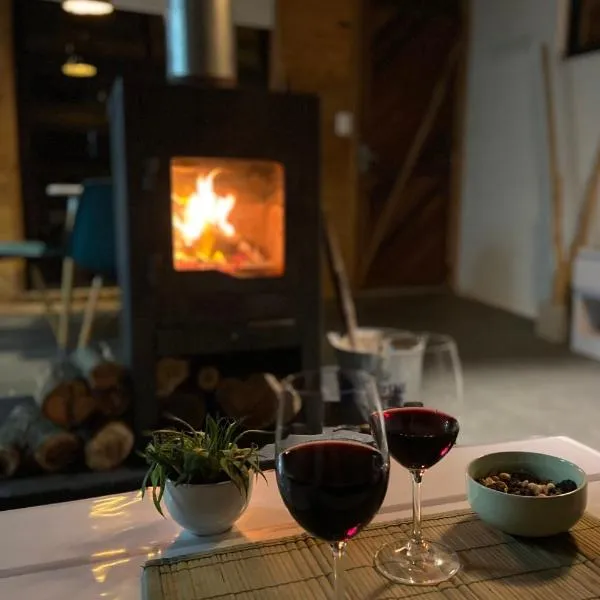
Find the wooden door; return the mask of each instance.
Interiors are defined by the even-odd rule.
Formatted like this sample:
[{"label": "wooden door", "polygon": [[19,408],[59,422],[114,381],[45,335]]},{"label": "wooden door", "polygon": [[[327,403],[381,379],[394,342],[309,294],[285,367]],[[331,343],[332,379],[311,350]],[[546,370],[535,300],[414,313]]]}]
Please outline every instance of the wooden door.
[{"label": "wooden door", "polygon": [[359,281],[362,288],[387,288],[444,284],[448,276],[448,235],[456,87],[455,82],[464,47],[461,43],[461,0],[367,0],[365,13],[366,57],[363,108],[361,158],[364,223],[360,242]]}]

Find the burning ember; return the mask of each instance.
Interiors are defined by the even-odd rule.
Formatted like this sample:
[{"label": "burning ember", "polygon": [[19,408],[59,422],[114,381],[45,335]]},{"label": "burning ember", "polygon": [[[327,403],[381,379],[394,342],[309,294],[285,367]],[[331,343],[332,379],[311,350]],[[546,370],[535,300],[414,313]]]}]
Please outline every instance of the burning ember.
[{"label": "burning ember", "polygon": [[[237,195],[230,192],[220,193],[215,190],[215,178],[219,175],[227,176],[223,169],[215,168],[201,175],[196,172],[173,166],[172,218],[173,246],[174,267],[179,271],[200,270],[217,270],[240,276],[261,275],[261,271],[270,272],[277,268],[272,262],[266,249],[256,241],[242,234],[244,221],[263,220],[264,207],[262,203],[248,203],[239,204]],[[250,231],[257,231],[257,225],[251,227],[245,224]],[[252,219],[248,219],[247,214],[257,215]]]}]

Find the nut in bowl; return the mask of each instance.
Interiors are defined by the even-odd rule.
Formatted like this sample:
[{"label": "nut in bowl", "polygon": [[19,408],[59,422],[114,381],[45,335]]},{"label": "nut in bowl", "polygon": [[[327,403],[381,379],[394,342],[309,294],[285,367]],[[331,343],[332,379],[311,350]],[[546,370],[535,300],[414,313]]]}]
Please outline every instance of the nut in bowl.
[{"label": "nut in bowl", "polygon": [[471,462],[467,469],[467,494],[469,503],[474,512],[485,522],[508,534],[526,537],[544,537],[566,532],[573,527],[584,514],[587,501],[587,479],[583,470],[573,463],[554,456],[530,452],[500,452],[482,456]]}]

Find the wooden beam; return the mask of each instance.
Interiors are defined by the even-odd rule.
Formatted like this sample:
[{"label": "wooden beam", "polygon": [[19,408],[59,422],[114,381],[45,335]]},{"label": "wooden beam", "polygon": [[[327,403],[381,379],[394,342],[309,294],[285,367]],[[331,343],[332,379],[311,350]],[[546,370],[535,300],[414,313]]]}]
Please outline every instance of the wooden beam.
[{"label": "wooden beam", "polygon": [[446,246],[447,264],[448,268],[447,281],[451,289],[455,291],[458,287],[458,270],[461,234],[461,217],[466,138],[466,122],[468,95],[468,72],[470,47],[469,43],[471,27],[471,0],[461,0],[461,48],[459,62],[455,82],[455,99],[450,191],[450,198]]},{"label": "wooden beam", "polygon": [[600,193],[600,141],[599,139],[594,160],[586,185],[583,205],[580,211],[576,232],[570,248],[569,257],[569,264],[572,265],[580,249],[588,243],[592,224],[593,224]]},{"label": "wooden beam", "polygon": [[375,226],[371,240],[363,257],[363,261],[361,266],[360,279],[364,280],[381,244],[385,238],[389,224],[399,201],[410,179],[427,140],[432,130],[447,92],[461,46],[459,41],[449,54],[443,71],[435,86],[428,106],[408,152],[407,157],[400,171],[390,194],[386,200]]},{"label": "wooden beam", "polygon": [[[0,0],[0,241],[21,240],[23,236],[21,182],[19,161],[18,130],[16,99],[16,73],[14,52],[13,21],[13,0]],[[0,265],[0,297],[11,298],[17,296],[23,289],[24,262],[20,260],[1,260]]]},{"label": "wooden beam", "polygon": [[[357,186],[357,209],[354,236],[356,248],[365,248],[368,232],[364,224],[368,221],[370,210],[370,201],[368,187],[368,166],[361,156],[363,152],[368,152],[368,147],[363,140],[367,131],[372,109],[370,93],[373,75],[373,69],[371,57],[372,34],[374,15],[374,3],[370,0],[361,0],[360,5],[360,27],[357,38],[356,59],[359,66],[359,81],[357,115],[357,150],[356,154]],[[360,274],[360,267],[361,253],[358,252],[353,265],[353,279],[358,279]]]},{"label": "wooden beam", "polygon": [[552,74],[550,51],[545,43],[542,47],[542,70],[544,89],[546,121],[548,140],[548,154],[550,170],[550,179],[552,208],[551,221],[554,262],[553,295],[552,299],[554,303],[563,304],[566,300],[566,289],[568,285],[565,279],[569,267],[565,262],[566,258],[563,238],[564,218],[564,208],[563,183],[561,174],[559,157],[554,96],[554,84]]},{"label": "wooden beam", "polygon": [[556,266],[554,275],[553,288],[553,303],[558,306],[567,306],[569,302],[569,293],[574,262],[580,249],[588,243],[591,227],[595,219],[600,189],[600,140],[599,140],[593,165],[587,180],[583,201],[578,216],[576,231],[562,263]]},{"label": "wooden beam", "polygon": [[322,223],[326,256],[331,276],[336,292],[336,299],[344,327],[344,332],[347,336],[352,349],[357,349],[358,344],[357,333],[358,327],[355,307],[345,265],[343,259],[335,231],[328,214],[323,209],[322,214]]}]

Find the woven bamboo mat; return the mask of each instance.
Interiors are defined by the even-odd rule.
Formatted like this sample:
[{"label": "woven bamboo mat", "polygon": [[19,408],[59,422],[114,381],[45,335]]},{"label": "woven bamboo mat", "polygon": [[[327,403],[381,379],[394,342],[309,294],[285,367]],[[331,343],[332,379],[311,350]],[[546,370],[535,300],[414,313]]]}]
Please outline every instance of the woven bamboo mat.
[{"label": "woven bamboo mat", "polygon": [[[409,526],[406,520],[370,526],[348,545],[348,553],[345,563],[347,581],[346,590],[348,600],[382,600],[408,598],[423,600],[518,600],[532,598],[542,600],[585,600],[600,599],[600,520],[586,515],[569,534],[537,541],[517,539],[488,527],[471,513],[465,511],[428,517],[422,526],[428,539],[441,541],[459,553],[464,568],[455,578],[436,587],[404,586],[390,583],[373,568],[373,555],[382,544],[407,535]],[[143,575],[144,600],[321,600],[331,597],[331,553],[327,545],[303,535],[273,541],[234,547],[204,554],[149,562],[145,567]]]}]

